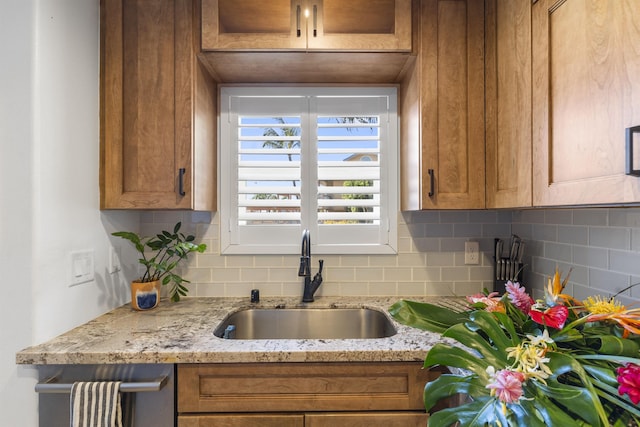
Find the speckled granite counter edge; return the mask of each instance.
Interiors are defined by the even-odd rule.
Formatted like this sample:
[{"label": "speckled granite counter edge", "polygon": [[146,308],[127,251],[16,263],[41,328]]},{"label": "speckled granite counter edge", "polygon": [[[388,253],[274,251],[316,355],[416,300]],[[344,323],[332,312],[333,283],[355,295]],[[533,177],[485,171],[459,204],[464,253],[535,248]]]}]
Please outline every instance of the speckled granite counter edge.
[{"label": "speckled granite counter edge", "polygon": [[[24,349],[16,354],[16,363],[34,365],[66,364],[209,363],[291,362],[354,362],[421,361],[433,345],[444,340],[440,335],[401,325],[392,320],[398,332],[392,337],[376,339],[304,340],[224,340],[213,335],[214,328],[232,312],[248,308],[303,307],[326,308],[373,308],[388,314],[388,308],[401,297],[321,297],[311,304],[300,303],[298,297],[262,298],[259,304],[251,304],[247,298],[212,298],[192,297],[175,304],[163,300],[159,307],[147,312],[136,312],[128,303],[47,342]],[[406,299],[436,303],[456,300],[440,297],[410,298]]]}]

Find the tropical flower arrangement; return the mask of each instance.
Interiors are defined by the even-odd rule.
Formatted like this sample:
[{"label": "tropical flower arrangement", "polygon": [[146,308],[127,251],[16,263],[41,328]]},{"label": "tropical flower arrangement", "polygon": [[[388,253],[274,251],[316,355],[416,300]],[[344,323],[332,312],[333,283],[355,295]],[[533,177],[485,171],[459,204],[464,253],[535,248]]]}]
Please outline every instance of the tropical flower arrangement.
[{"label": "tropical flower arrangement", "polygon": [[543,300],[534,301],[519,283],[507,282],[504,295],[486,292],[467,297],[467,304],[445,306],[402,300],[390,307],[390,314],[401,323],[441,334],[457,342],[436,344],[427,354],[424,364],[426,368],[438,365],[450,367],[450,374],[444,374],[427,384],[424,391],[425,406],[428,412],[442,399],[462,395],[467,396],[461,405],[440,410],[431,414],[428,426],[491,426],[619,427],[640,424],[640,308],[628,309],[615,299],[596,296],[579,301],[563,292],[569,275],[562,281],[558,269],[549,280]]}]

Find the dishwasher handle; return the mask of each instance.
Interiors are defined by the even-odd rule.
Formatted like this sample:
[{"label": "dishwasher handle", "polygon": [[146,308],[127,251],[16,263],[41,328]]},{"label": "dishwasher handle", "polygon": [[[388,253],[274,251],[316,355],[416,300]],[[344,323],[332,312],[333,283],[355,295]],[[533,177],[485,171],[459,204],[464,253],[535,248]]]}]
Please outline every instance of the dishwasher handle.
[{"label": "dishwasher handle", "polygon": [[[167,377],[165,376],[153,381],[143,382],[121,382],[119,389],[122,392],[147,392],[160,391],[167,382]],[[34,390],[39,393],[70,393],[72,388],[73,383],[57,383],[55,377],[44,382],[37,383]]]}]

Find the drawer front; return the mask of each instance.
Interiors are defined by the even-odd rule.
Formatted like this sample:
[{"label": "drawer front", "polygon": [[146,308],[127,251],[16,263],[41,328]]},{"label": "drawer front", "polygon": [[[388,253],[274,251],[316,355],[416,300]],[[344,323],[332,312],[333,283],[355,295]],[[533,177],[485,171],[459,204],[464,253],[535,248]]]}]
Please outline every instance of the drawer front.
[{"label": "drawer front", "polygon": [[178,413],[199,412],[238,412],[325,411],[420,410],[424,408],[422,399],[424,384],[440,373],[424,370],[420,362],[410,363],[294,363],[178,365]]},{"label": "drawer front", "polygon": [[407,413],[401,413],[384,412],[382,413],[342,413],[324,414],[322,413],[305,415],[305,427],[334,427],[338,426],[343,427],[423,427],[427,425],[428,416],[425,412]]},{"label": "drawer front", "polygon": [[304,414],[283,415],[271,414],[257,414],[253,415],[235,414],[230,414],[226,415],[186,415],[178,417],[178,427],[304,427]]}]

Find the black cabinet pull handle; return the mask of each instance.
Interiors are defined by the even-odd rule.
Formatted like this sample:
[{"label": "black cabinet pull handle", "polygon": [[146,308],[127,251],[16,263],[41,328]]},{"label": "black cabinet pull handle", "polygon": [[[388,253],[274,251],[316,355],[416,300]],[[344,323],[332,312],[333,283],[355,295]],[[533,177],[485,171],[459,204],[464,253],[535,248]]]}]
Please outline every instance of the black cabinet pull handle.
[{"label": "black cabinet pull handle", "polygon": [[317,37],[317,5],[314,5],[313,8],[313,37]]},{"label": "black cabinet pull handle", "polygon": [[300,23],[301,13],[301,9],[300,5],[297,5],[296,10],[296,23],[297,29],[296,27],[297,37],[301,37],[301,30]]},{"label": "black cabinet pull handle", "polygon": [[184,176],[186,172],[186,168],[180,168],[179,171],[179,176],[178,183],[179,187],[178,192],[180,196],[184,196],[186,194],[184,190]]},{"label": "black cabinet pull handle", "polygon": [[626,128],[626,162],[625,173],[631,176],[640,177],[640,169],[634,169],[634,156],[633,152],[634,144],[634,133],[640,133],[640,126]]},{"label": "black cabinet pull handle", "polygon": [[429,197],[433,197],[435,193],[435,185],[434,170],[432,169],[428,169],[428,171],[430,182],[430,189],[428,195]]}]

